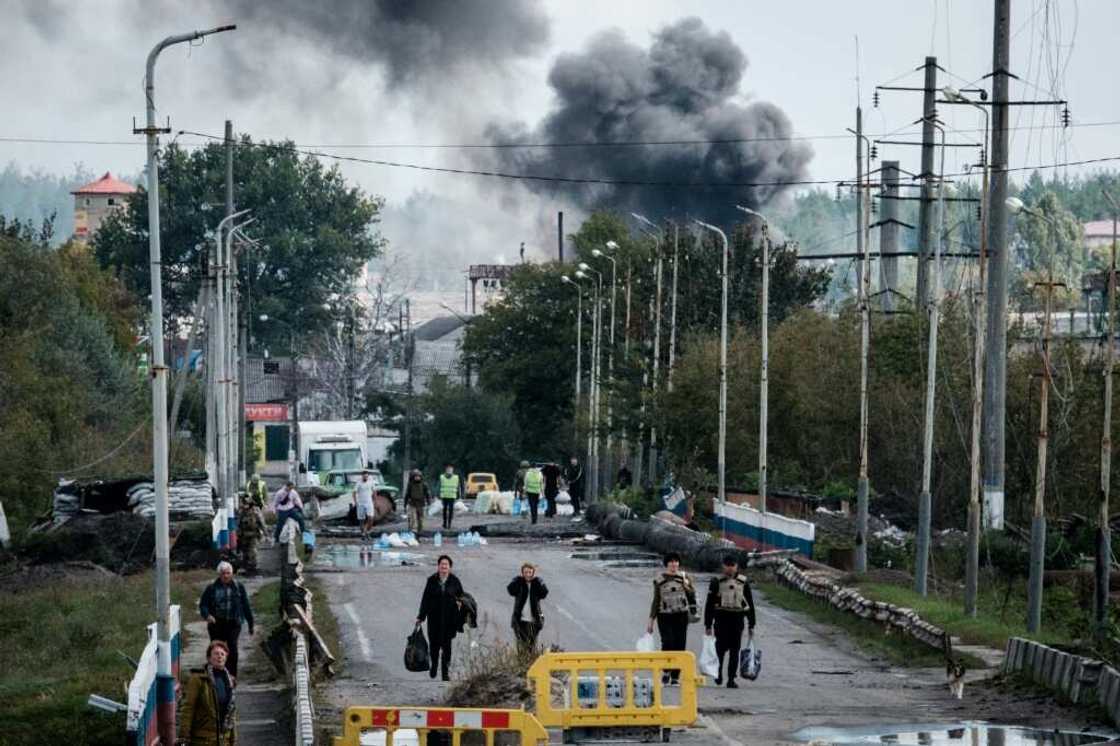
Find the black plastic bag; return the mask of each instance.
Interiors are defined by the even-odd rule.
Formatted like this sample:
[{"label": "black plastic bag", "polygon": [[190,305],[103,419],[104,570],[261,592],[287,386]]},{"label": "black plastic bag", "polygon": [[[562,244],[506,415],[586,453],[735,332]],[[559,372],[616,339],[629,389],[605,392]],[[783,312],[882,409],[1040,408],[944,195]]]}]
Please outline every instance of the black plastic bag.
[{"label": "black plastic bag", "polygon": [[408,671],[414,672],[429,671],[431,662],[428,643],[420,625],[418,624],[407,640],[404,656],[404,665]]},{"label": "black plastic bag", "polygon": [[756,647],[752,636],[748,641],[748,647],[740,651],[739,671],[742,678],[752,681],[758,678],[761,668],[761,661],[762,655],[760,650]]}]

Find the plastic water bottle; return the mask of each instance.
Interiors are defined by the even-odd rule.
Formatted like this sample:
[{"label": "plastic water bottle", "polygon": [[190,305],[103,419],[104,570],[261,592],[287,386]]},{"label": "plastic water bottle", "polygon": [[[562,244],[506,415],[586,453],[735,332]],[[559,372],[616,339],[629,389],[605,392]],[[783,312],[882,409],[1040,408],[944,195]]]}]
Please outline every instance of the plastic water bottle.
[{"label": "plastic water bottle", "polygon": [[464,535],[461,531],[457,535],[457,545],[460,549],[464,547]]},{"label": "plastic water bottle", "polygon": [[442,533],[437,531],[433,538],[433,545],[436,547],[442,547]]},{"label": "plastic water bottle", "polygon": [[474,546],[481,546],[481,536],[479,532],[475,531],[472,535],[472,542]]}]

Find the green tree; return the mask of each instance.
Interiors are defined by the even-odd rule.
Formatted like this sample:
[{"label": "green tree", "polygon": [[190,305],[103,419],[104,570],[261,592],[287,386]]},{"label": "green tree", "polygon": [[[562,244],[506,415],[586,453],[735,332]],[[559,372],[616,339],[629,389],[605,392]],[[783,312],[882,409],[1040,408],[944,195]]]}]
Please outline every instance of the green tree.
[{"label": "green tree", "polygon": [[511,406],[511,397],[449,383],[444,377],[435,377],[429,391],[418,400],[418,453],[414,454],[414,463],[430,474],[436,473],[447,463],[453,463],[464,478],[469,471],[496,472],[501,483],[511,483],[517,467],[521,447],[518,428]]},{"label": "green tree", "polygon": [[[240,263],[242,288],[253,297],[254,313],[265,313],[278,322],[254,330],[261,343],[284,349],[290,340],[289,328],[307,336],[324,330],[331,322],[330,314],[322,309],[325,302],[350,294],[353,280],[365,262],[379,255],[385,243],[377,229],[383,202],[346,183],[338,167],[326,168],[314,156],[301,157],[292,143],[256,143],[243,135],[234,157],[234,192],[237,209],[250,209],[255,222],[248,230],[265,248],[248,251]],[[213,244],[212,232],[224,215],[225,153],[222,143],[188,151],[173,144],[160,154],[162,244],[165,312],[169,322],[190,316]],[[147,192],[142,188],[129,199],[129,209],[107,219],[92,241],[99,262],[117,272],[129,289],[141,298],[149,295]]]}]

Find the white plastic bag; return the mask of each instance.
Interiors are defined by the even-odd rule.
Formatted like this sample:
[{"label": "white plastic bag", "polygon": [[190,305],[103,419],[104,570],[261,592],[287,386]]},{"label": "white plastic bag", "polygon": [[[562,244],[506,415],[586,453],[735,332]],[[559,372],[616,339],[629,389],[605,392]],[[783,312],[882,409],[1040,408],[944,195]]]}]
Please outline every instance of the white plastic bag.
[{"label": "white plastic bag", "polygon": [[426,512],[429,517],[437,516],[441,514],[442,509],[441,500],[433,500],[429,505]]},{"label": "white plastic bag", "polygon": [[720,678],[720,664],[716,649],[714,636],[708,635],[705,636],[702,650],[699,661],[699,667],[702,674],[712,678]]},{"label": "white plastic bag", "polygon": [[645,633],[636,641],[636,650],[640,652],[656,652],[656,644],[654,636],[650,633]]}]

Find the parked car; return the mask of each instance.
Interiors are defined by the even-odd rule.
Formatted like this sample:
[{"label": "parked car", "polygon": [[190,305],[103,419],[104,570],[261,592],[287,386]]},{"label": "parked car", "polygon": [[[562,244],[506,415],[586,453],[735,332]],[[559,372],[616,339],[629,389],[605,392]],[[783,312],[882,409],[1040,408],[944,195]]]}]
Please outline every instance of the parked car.
[{"label": "parked car", "polygon": [[498,491],[499,488],[495,473],[473,472],[468,475],[464,491],[467,496],[477,496],[478,493],[485,491]]},{"label": "parked car", "polygon": [[[345,470],[331,470],[324,475],[324,484],[311,488],[311,492],[319,498],[324,517],[332,517],[338,513],[345,514],[351,502],[350,496],[356,483],[362,480],[363,469],[347,469]],[[374,486],[375,505],[383,499],[394,511],[399,511],[397,500],[399,488],[386,483],[377,469],[366,469]]]}]

